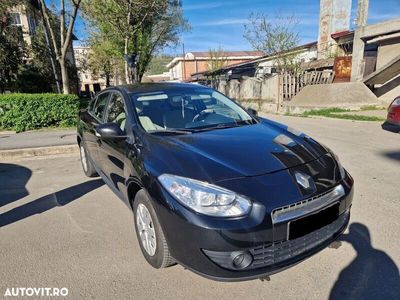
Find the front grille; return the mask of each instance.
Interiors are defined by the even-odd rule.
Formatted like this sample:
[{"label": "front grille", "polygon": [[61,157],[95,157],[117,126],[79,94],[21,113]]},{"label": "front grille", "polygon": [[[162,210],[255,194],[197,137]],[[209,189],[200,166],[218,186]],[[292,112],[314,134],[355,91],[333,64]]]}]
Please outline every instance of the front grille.
[{"label": "front grille", "polygon": [[295,239],[262,246],[257,247],[249,250],[253,256],[254,259],[253,264],[246,269],[253,269],[273,265],[295,257],[327,241],[343,229],[349,219],[349,212],[347,211],[341,215],[332,223],[301,237]]},{"label": "front grille", "polygon": [[324,207],[336,202],[346,194],[342,185],[338,185],[333,189],[327,192],[318,195],[308,199],[297,202],[293,204],[282,207],[275,209],[272,213],[272,219],[275,224],[297,218],[318,210]]}]

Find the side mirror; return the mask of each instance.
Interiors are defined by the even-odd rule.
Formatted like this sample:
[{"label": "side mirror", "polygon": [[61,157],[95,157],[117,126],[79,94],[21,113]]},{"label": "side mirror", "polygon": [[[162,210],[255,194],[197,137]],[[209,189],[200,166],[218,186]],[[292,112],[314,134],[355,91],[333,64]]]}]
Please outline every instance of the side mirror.
[{"label": "side mirror", "polygon": [[258,114],[257,110],[254,109],[249,107],[250,108],[247,108],[248,113],[249,113],[254,116],[257,116]]},{"label": "side mirror", "polygon": [[125,138],[127,137],[121,129],[118,124],[114,123],[106,123],[98,126],[97,125],[96,132],[96,136],[106,139],[120,139]]}]

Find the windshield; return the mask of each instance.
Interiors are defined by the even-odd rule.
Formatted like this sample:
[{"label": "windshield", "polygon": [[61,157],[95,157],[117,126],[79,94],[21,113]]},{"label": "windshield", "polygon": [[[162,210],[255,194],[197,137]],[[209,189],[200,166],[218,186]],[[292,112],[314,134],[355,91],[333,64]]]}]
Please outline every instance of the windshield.
[{"label": "windshield", "polygon": [[192,132],[233,127],[252,124],[254,120],[247,112],[231,100],[220,93],[214,90],[206,88],[179,88],[164,91],[138,94],[132,94],[132,98],[142,126],[147,132],[169,132],[173,133]]}]

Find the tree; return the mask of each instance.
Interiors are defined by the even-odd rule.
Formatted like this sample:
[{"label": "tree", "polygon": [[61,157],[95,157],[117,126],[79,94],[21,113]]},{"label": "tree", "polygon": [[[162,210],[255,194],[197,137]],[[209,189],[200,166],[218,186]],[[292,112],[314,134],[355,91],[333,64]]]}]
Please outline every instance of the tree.
[{"label": "tree", "polygon": [[119,56],[118,50],[113,44],[106,40],[96,39],[90,43],[90,50],[88,54],[87,60],[87,64],[86,68],[91,72],[93,77],[104,77],[106,80],[106,86],[109,86],[111,83],[111,79],[114,78],[114,82],[116,83],[120,73],[122,61]]},{"label": "tree", "polygon": [[[61,10],[59,16],[55,13],[50,11],[44,0],[40,0],[44,21],[49,31],[52,44],[55,55],[60,67],[63,90],[64,94],[70,94],[70,84],[67,59],[67,54],[70,49],[75,23],[82,0],[69,0],[69,5],[66,5],[65,0],[60,0],[60,4]],[[60,35],[59,39],[56,34],[57,28],[59,28]],[[58,17],[58,20],[54,20],[54,16]],[[68,7],[70,8],[68,12]]]},{"label": "tree", "polygon": [[220,46],[216,49],[209,49],[209,55],[210,59],[208,62],[208,70],[210,71],[214,71],[223,68],[227,63],[227,58],[225,53],[222,47]]},{"label": "tree", "polygon": [[277,67],[282,71],[287,70],[293,70],[297,69],[298,65],[296,58],[296,53],[290,53],[290,51],[298,45],[300,41],[298,30],[298,20],[294,15],[290,16],[284,16],[279,14],[273,19],[269,20],[265,14],[261,13],[254,14],[254,13],[249,16],[249,23],[244,25],[245,32],[244,36],[252,46],[256,50],[264,52],[267,55],[275,55]]},{"label": "tree", "polygon": [[[117,47],[120,59],[123,59],[124,55],[131,54],[137,54],[136,78],[140,81],[150,62],[155,53],[166,46],[177,44],[179,32],[188,28],[187,23],[183,17],[180,0],[115,0],[105,2],[101,0],[94,0],[86,3],[83,7],[84,17],[89,20],[92,26],[98,30],[93,34],[99,34],[104,41],[108,41]],[[128,65],[125,61],[125,78],[127,83],[131,82],[130,70]],[[103,17],[107,14],[107,18]]]},{"label": "tree", "polygon": [[160,74],[166,72],[168,72],[168,68],[166,66],[173,58],[172,56],[166,55],[155,55],[151,60],[151,61],[146,69],[146,75],[153,75]]},{"label": "tree", "polygon": [[24,1],[12,0],[2,0],[0,3],[0,92],[5,92],[6,85],[10,89],[16,80],[18,71],[26,58],[26,46],[23,40],[21,28],[12,24],[10,15],[9,8],[17,5],[24,4]]},{"label": "tree", "polygon": [[[31,38],[32,43],[27,48],[28,57],[26,63],[19,69],[16,82],[16,89],[20,92],[36,93],[53,92],[59,92],[55,79],[51,58],[53,53],[49,52],[48,44],[47,44],[44,32],[43,24],[39,24],[35,31],[35,33]],[[76,77],[76,71],[72,64],[68,64],[67,68],[70,85],[74,82],[74,79],[78,80]],[[59,66],[55,64],[55,71],[57,74],[57,78],[60,78],[61,71]]]}]

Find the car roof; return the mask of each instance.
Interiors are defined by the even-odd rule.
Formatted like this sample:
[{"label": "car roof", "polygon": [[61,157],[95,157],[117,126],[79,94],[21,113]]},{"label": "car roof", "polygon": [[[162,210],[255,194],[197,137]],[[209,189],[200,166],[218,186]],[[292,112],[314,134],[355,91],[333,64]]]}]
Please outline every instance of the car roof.
[{"label": "car roof", "polygon": [[167,82],[163,82],[161,83],[143,83],[127,85],[124,85],[113,87],[123,90],[127,93],[143,93],[163,91],[169,90],[184,89],[209,89],[209,87],[203,86],[204,85],[185,83]]}]

